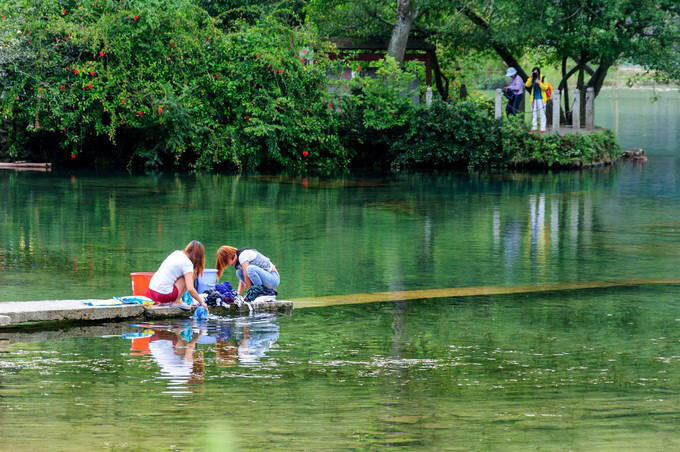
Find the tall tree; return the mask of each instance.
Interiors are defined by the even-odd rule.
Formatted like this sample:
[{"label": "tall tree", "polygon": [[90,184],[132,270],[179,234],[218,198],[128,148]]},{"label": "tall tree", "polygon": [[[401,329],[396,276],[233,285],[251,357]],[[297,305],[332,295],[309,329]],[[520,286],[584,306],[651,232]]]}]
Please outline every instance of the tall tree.
[{"label": "tall tree", "polygon": [[418,14],[415,0],[397,0],[397,5],[396,20],[392,32],[388,48],[387,54],[395,59],[399,64],[403,63],[408,40],[412,25]]}]

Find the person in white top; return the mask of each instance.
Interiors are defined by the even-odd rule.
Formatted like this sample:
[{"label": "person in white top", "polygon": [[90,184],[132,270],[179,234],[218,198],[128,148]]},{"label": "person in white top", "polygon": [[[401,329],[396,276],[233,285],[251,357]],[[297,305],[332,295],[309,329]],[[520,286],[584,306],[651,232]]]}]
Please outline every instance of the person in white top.
[{"label": "person in white top", "polygon": [[165,259],[158,270],[153,276],[149,285],[149,295],[151,299],[160,304],[168,303],[172,306],[176,306],[187,310],[191,308],[182,302],[182,297],[187,290],[194,299],[203,306],[208,307],[194,287],[194,279],[200,276],[203,272],[205,261],[204,246],[199,242],[195,240],[188,244],[183,251],[179,250],[173,252]]}]

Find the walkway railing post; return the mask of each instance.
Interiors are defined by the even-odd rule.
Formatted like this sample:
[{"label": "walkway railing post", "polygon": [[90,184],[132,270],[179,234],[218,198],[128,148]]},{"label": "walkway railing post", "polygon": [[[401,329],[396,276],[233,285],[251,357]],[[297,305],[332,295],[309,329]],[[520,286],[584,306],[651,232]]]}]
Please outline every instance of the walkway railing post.
[{"label": "walkway railing post", "polygon": [[594,130],[594,100],[595,96],[593,87],[588,87],[586,91],[586,97],[585,120],[585,126],[586,130]]},{"label": "walkway railing post", "polygon": [[574,93],[574,102],[572,108],[572,127],[574,131],[578,131],[580,128],[580,90],[575,88]]},{"label": "walkway railing post", "polygon": [[495,117],[496,119],[500,119],[502,114],[502,90],[500,89],[496,89],[495,106]]},{"label": "walkway railing post", "polygon": [[559,132],[560,128],[560,95],[559,91],[553,93],[552,98],[552,128],[553,132]]},{"label": "walkway railing post", "polygon": [[431,85],[426,88],[425,100],[426,106],[429,108],[431,106],[433,98],[433,93]]}]

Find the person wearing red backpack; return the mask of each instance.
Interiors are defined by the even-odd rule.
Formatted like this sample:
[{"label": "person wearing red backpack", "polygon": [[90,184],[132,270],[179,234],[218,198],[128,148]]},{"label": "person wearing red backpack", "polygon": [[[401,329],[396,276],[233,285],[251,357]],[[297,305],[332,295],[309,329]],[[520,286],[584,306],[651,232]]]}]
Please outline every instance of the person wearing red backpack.
[{"label": "person wearing red backpack", "polygon": [[[552,87],[549,83],[545,82],[545,77],[541,77],[540,68],[534,67],[530,78],[526,81],[525,85],[532,99],[532,126],[530,132],[535,132],[537,128],[539,115],[540,115],[540,132],[545,134],[547,121],[546,112],[546,105],[552,93]],[[549,90],[551,94],[547,94]]]}]

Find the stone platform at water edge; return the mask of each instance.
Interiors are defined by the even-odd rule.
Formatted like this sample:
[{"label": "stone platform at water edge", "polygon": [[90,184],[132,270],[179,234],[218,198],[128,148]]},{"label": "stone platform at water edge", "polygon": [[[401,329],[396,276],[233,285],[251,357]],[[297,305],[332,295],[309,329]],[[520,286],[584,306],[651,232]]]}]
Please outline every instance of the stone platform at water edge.
[{"label": "stone platform at water edge", "polygon": [[[6,302],[0,302],[0,327],[20,324],[42,322],[114,320],[138,318],[155,319],[185,317],[189,317],[192,313],[175,307],[165,306],[122,305],[112,306],[89,306],[84,304],[84,300],[47,300],[45,301]],[[290,312],[293,308],[293,301],[277,300],[276,301],[251,303],[254,312]],[[229,308],[219,307],[210,308],[211,313],[218,315],[246,313],[250,312],[250,308],[245,303],[242,307],[230,304]],[[90,301],[109,301],[107,300],[86,300]]]}]

